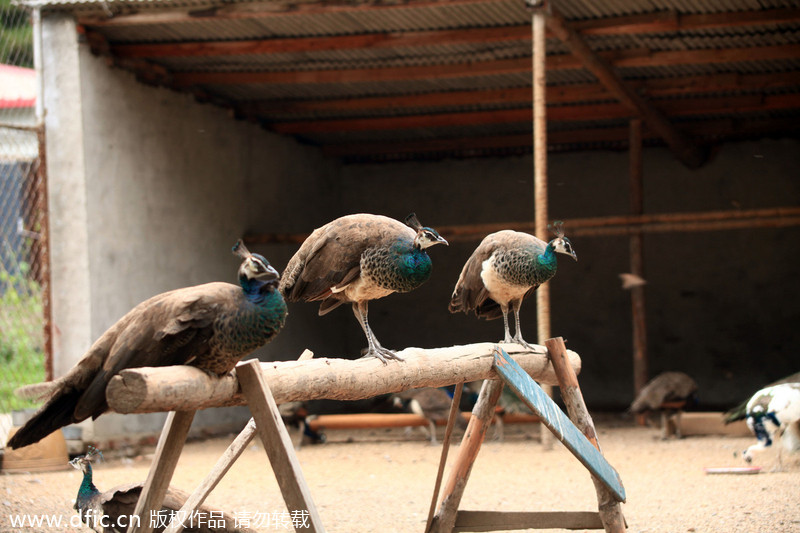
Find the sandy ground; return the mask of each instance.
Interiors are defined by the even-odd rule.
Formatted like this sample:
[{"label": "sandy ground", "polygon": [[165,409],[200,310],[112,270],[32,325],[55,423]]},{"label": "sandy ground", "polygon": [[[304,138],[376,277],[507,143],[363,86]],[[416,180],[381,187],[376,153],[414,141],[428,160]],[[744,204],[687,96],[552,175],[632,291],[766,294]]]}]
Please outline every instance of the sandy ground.
[{"label": "sandy ground", "polygon": [[[800,532],[800,457],[784,457],[784,472],[769,472],[776,464],[775,448],[758,456],[755,463],[765,469],[758,475],[706,475],[703,467],[743,466],[741,459],[733,456],[755,441],[749,438],[699,437],[661,441],[658,430],[633,426],[612,418],[596,419],[600,441],[607,459],[619,471],[629,498],[623,509],[631,532]],[[304,446],[297,454],[328,533],[423,532],[441,448],[429,445],[418,429],[408,435],[401,429],[350,431],[329,431],[326,445]],[[486,442],[475,464],[460,509],[508,511],[596,511],[596,496],[587,472],[559,442],[548,452],[538,443],[539,425],[507,426],[505,442]],[[73,469],[50,473],[0,475],[0,531],[18,531],[10,523],[11,515],[63,516],[62,526],[26,527],[24,531],[87,531],[65,525],[73,515],[72,506],[81,475]],[[259,531],[288,531],[286,524],[266,524],[264,514],[285,518],[286,509],[261,444],[252,444],[208,499],[210,503],[243,519],[261,520]],[[172,483],[188,491],[196,487],[232,439],[228,437],[188,443]],[[101,490],[146,477],[151,455],[127,459],[112,459],[95,466],[95,481]],[[461,434],[457,434],[450,458],[454,458]]]}]

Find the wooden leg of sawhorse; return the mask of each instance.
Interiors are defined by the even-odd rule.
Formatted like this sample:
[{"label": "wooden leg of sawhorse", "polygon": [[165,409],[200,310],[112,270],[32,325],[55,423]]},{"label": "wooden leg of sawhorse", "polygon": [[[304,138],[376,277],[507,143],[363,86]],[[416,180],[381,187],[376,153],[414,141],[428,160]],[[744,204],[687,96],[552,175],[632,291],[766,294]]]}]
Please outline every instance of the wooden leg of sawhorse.
[{"label": "wooden leg of sawhorse", "polygon": [[503,389],[503,382],[499,380],[485,380],[474,409],[453,466],[444,489],[440,506],[426,533],[450,533],[454,527],[459,506],[470,472],[495,413],[495,407]]},{"label": "wooden leg of sawhorse", "polygon": [[256,432],[255,422],[252,417],[245,427],[229,446],[197,489],[189,496],[179,512],[175,514],[169,526],[165,529],[163,533],[181,533],[184,528],[181,518],[188,518],[200,506],[244,451],[255,436]]},{"label": "wooden leg of sawhorse", "polygon": [[155,452],[155,456],[133,514],[139,517],[139,521],[132,520],[127,533],[152,533],[156,522],[150,519],[153,511],[157,512],[161,510],[163,501],[188,434],[194,415],[195,411],[169,412]]},{"label": "wooden leg of sawhorse", "polygon": [[321,519],[316,509],[289,436],[272,395],[264,378],[257,360],[253,360],[248,363],[237,366],[237,373],[240,384],[256,424],[257,432],[263,443],[293,522],[295,529],[315,533],[324,533],[324,528]]},{"label": "wooden leg of sawhorse", "polygon": [[[595,427],[584,401],[574,370],[568,361],[566,348],[562,338],[558,337],[546,340],[546,346],[559,383],[560,393],[570,418],[575,425],[600,452],[600,447],[597,439]],[[620,504],[609,490],[596,477],[592,476],[597,495],[600,517],[606,532],[612,533],[626,532],[626,527]]]}]

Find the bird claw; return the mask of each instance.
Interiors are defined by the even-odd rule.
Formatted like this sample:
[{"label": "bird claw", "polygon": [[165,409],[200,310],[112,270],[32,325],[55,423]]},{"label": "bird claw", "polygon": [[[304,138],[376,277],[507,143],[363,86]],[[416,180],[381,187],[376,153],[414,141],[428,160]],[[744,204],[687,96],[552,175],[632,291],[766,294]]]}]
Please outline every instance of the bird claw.
[{"label": "bird claw", "polygon": [[363,358],[374,357],[379,359],[384,365],[388,365],[388,359],[392,359],[400,361],[405,360],[394,352],[385,348],[379,346],[370,349],[361,357]]},{"label": "bird claw", "polygon": [[536,352],[537,348],[526,341],[520,337],[517,336],[512,339],[512,342],[522,346],[528,350]]}]

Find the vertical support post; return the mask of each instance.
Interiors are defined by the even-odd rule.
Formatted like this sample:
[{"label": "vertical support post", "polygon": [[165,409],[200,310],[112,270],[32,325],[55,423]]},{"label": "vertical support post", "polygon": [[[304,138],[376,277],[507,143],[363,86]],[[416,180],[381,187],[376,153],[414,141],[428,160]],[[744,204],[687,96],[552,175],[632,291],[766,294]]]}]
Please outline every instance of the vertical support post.
[{"label": "vertical support post", "polygon": [[[567,358],[566,347],[562,338],[558,337],[554,339],[548,339],[545,343],[558,380],[562,399],[566,407],[570,418],[576,426],[599,451],[601,452],[593,422],[583,399],[575,372]],[[607,533],[618,533],[625,532],[626,528],[620,505],[611,492],[596,477],[592,476],[597,495],[599,512],[602,522]]]},{"label": "vertical support post", "polygon": [[321,519],[315,506],[291,441],[269,388],[264,378],[258,360],[251,360],[247,363],[238,365],[236,371],[243,393],[246,398],[255,422],[258,434],[261,439],[290,514],[295,518],[295,513],[308,513],[293,524],[294,528],[312,533],[323,533],[324,529]]},{"label": "vertical support post", "polygon": [[164,499],[191,425],[195,411],[172,411],[168,415],[156,448],[155,455],[142,491],[135,507],[134,514],[139,517],[139,523],[133,522],[128,529],[128,533],[152,533],[155,523],[151,518],[152,512],[161,510]]},{"label": "vertical support post", "polygon": [[[546,15],[542,6],[532,10],[532,65],[533,107],[533,148],[534,178],[535,236],[547,241],[548,211],[547,150],[546,88]],[[536,290],[538,343],[543,344],[551,335],[550,296],[549,284],[544,284]],[[542,431],[541,441],[544,449],[552,449],[554,439],[550,432]],[[543,390],[552,397],[552,386],[542,385]]]},{"label": "vertical support post", "polygon": [[[633,359],[634,397],[642,390],[648,379],[648,363],[646,345],[646,330],[644,285],[631,287],[632,322],[633,330]],[[630,121],[629,154],[630,196],[630,210],[632,215],[643,215],[643,171],[642,148],[642,122],[639,118]],[[630,268],[631,274],[644,278],[643,252],[643,233],[639,231],[630,235]]]},{"label": "vertical support post", "polygon": [[484,381],[478,400],[474,408],[455,461],[450,472],[443,494],[439,510],[433,519],[426,533],[451,533],[455,523],[459,505],[474,462],[495,413],[495,407],[503,389],[503,382],[497,379]]}]

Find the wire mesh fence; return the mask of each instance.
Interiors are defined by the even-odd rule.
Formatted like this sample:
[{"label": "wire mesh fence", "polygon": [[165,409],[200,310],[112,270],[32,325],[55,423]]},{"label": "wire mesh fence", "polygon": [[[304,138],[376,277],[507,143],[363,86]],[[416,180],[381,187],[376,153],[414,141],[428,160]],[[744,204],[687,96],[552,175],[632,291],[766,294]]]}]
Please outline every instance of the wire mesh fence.
[{"label": "wire mesh fence", "polygon": [[30,401],[15,397],[13,391],[21,385],[43,381],[47,376],[49,346],[48,295],[46,189],[39,147],[44,135],[37,125],[35,106],[36,79],[33,63],[32,28],[30,13],[9,0],[0,0],[0,369],[0,414],[32,406]]}]

